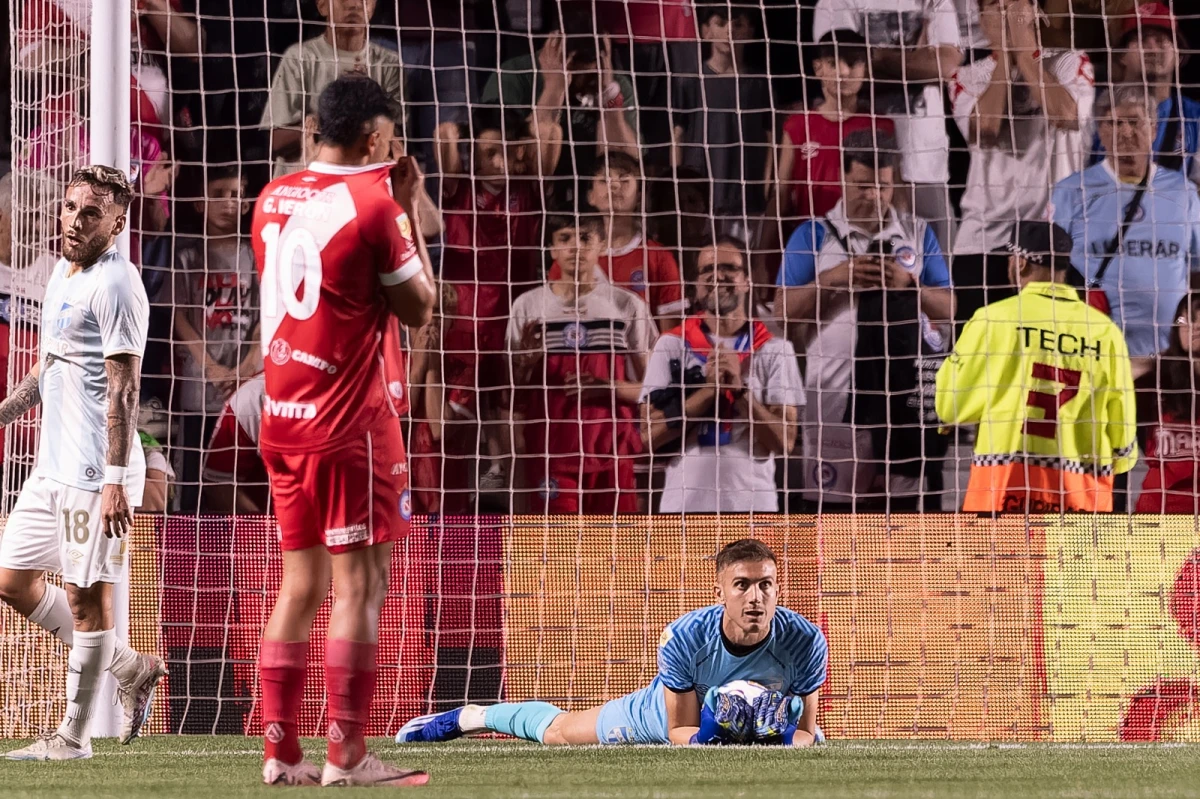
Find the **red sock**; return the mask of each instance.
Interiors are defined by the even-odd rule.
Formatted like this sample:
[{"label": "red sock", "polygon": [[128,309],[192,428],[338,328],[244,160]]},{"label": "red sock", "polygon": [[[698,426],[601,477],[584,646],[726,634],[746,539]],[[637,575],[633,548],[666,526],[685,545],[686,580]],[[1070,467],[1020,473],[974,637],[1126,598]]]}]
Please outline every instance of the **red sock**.
[{"label": "red sock", "polygon": [[377,644],[357,642],[341,639],[329,639],[326,650],[326,679],[330,724],[328,735],[328,761],[341,768],[348,768],[357,764],[365,754],[364,730],[369,720],[370,706],[375,691]]},{"label": "red sock", "polygon": [[264,760],[275,758],[287,764],[296,764],[303,759],[297,728],[297,717],[302,704],[307,667],[308,641],[288,642],[265,640],[261,643],[259,664],[261,677],[264,735]]}]

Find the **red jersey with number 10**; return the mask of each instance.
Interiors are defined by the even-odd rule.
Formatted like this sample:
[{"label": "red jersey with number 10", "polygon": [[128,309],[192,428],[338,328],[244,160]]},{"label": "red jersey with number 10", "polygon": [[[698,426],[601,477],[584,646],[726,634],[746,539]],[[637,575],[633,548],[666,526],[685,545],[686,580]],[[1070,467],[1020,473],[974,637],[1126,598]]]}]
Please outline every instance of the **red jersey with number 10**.
[{"label": "red jersey with number 10", "polygon": [[252,235],[261,288],[261,338],[266,382],[260,443],[264,449],[287,451],[324,449],[368,430],[385,416],[398,414],[387,385],[384,350],[390,314],[381,287],[406,282],[422,270],[409,218],[391,195],[389,164],[350,167],[314,162],[309,169],[268,183],[256,202]]}]

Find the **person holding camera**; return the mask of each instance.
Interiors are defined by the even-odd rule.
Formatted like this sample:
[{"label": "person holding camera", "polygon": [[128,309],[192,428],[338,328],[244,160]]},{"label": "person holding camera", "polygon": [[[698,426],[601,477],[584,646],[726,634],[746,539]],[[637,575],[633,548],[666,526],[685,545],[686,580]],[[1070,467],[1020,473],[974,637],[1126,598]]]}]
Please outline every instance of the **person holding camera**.
[{"label": "person holding camera", "polygon": [[683,324],[659,338],[648,363],[642,389],[642,437],[655,456],[668,458],[660,513],[778,512],[775,458],[789,454],[796,441],[799,406],[804,404],[803,388],[793,347],[788,341],[773,337],[764,323],[750,318],[751,284],[746,244],[733,236],[723,236],[698,251],[695,307],[703,310],[686,318]]},{"label": "person holding camera", "polygon": [[932,406],[935,371],[945,350],[946,324],[953,318],[954,303],[949,270],[936,235],[928,222],[897,210],[892,203],[897,172],[896,139],[866,129],[849,134],[843,142],[843,199],[823,218],[803,222],[788,241],[780,274],[775,306],[784,323],[797,328],[807,356],[805,434],[805,496],[823,504],[857,504],[860,509],[882,500],[890,510],[915,510],[929,476],[933,492],[941,486],[929,468],[944,452],[945,442],[938,440]]}]

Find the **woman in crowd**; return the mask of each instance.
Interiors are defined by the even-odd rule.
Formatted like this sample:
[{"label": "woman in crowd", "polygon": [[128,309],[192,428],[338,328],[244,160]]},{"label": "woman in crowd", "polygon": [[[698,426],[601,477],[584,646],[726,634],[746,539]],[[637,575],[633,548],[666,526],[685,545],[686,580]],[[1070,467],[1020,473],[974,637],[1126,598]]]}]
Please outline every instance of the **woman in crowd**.
[{"label": "woman in crowd", "polygon": [[1194,514],[1200,511],[1200,378],[1200,291],[1193,290],[1179,302],[1168,348],[1155,359],[1148,361],[1149,371],[1137,381],[1139,402],[1138,417],[1146,432],[1145,453],[1149,468],[1136,509],[1138,513],[1179,513]]}]

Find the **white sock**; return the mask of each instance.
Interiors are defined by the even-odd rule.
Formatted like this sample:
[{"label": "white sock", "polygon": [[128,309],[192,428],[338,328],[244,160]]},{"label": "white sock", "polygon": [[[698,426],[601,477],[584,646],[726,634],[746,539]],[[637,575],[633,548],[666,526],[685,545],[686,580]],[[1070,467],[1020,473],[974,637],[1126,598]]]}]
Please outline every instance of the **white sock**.
[{"label": "white sock", "polygon": [[[66,592],[60,587],[46,583],[42,599],[28,618],[33,623],[45,629],[68,647],[73,647],[74,634],[73,619]],[[109,669],[120,683],[136,676],[139,664],[138,653],[130,648],[124,641],[116,640]]]},{"label": "white sock", "polygon": [[486,716],[486,708],[481,706],[468,704],[461,709],[459,720],[459,726],[462,731],[468,734],[487,730],[485,718]]},{"label": "white sock", "polygon": [[73,647],[74,621],[65,589],[46,583],[43,596],[37,606],[28,618],[33,623],[45,629],[68,647]]},{"label": "white sock", "polygon": [[111,663],[116,639],[114,630],[96,632],[74,632],[74,643],[69,655],[67,679],[67,712],[57,732],[72,745],[83,747],[90,743],[90,723],[97,697],[98,689],[107,665]]}]

